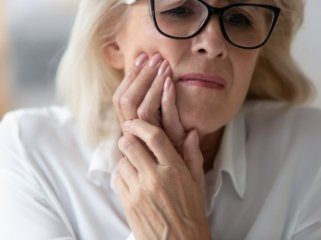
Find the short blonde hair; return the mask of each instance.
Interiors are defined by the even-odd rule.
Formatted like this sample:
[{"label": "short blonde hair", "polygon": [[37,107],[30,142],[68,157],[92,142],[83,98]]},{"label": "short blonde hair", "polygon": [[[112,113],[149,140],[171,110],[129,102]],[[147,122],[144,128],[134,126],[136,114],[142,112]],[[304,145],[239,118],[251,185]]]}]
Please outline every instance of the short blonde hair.
[{"label": "short blonde hair", "polygon": [[[119,0],[81,0],[69,44],[59,66],[57,75],[58,93],[64,102],[70,109],[75,117],[81,131],[89,142],[95,144],[107,136],[118,124],[112,105],[112,95],[123,77],[123,72],[113,69],[107,65],[104,59],[104,47],[106,43],[110,42],[121,27],[126,15],[128,6]],[[293,60],[290,49],[293,37],[301,24],[303,19],[304,5],[303,0],[292,0],[288,2],[284,0],[273,1],[283,10],[274,33],[267,44],[263,48],[256,67],[248,94],[247,99],[266,99],[296,103],[301,103],[307,100],[312,94],[312,85]]]},{"label": "short blonde hair", "polygon": [[276,27],[267,44],[263,47],[256,66],[248,94],[247,99],[266,99],[280,101],[285,101],[292,104],[297,104],[306,102],[315,96],[315,88],[312,83],[302,71],[291,54],[291,47],[293,39],[303,21],[305,1],[301,0],[294,0],[290,1],[282,0],[274,0],[275,4],[279,6],[282,10]]}]

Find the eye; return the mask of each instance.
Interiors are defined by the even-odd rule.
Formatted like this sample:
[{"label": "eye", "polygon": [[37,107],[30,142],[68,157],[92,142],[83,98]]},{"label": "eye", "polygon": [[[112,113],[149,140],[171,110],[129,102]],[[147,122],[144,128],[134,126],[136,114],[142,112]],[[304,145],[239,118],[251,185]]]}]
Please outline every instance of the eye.
[{"label": "eye", "polygon": [[192,16],[192,15],[196,13],[191,8],[184,6],[181,6],[171,9],[160,12],[161,15],[170,17],[183,18]]},{"label": "eye", "polygon": [[224,21],[225,23],[230,25],[231,26],[239,28],[248,28],[252,26],[252,22],[251,21],[245,14],[239,13],[229,13],[224,15]]}]

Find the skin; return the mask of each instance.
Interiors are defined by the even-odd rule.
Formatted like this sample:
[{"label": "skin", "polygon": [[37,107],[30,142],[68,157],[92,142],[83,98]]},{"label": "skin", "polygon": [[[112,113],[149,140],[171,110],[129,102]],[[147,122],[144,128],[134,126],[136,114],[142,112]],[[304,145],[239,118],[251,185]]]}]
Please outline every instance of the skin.
[{"label": "skin", "polygon": [[[157,32],[148,13],[147,1],[139,1],[131,7],[125,24],[112,43],[106,47],[106,60],[112,67],[125,70],[126,75],[114,94],[113,101],[124,134],[119,141],[119,148],[124,157],[119,161],[115,182],[131,229],[137,239],[212,239],[204,210],[204,173],[212,168],[225,125],[237,114],[245,98],[260,50],[243,50],[230,45],[223,37],[216,18],[213,18],[203,32],[194,38],[180,41],[167,38]],[[191,72],[206,73],[224,78],[227,86],[222,90],[208,89],[195,86],[188,86],[177,81],[179,76]],[[159,68],[163,74],[157,75]]]},{"label": "skin", "polygon": [[[218,21],[214,18],[200,35],[188,40],[176,40],[168,38],[162,35],[156,30],[148,13],[148,4],[144,1],[140,1],[131,7],[127,21],[116,40],[119,52],[117,56],[119,59],[116,68],[124,69],[127,74],[136,57],[144,51],[150,56],[158,52],[168,61],[171,67],[176,91],[176,104],[181,122],[186,130],[190,130],[196,127],[201,143],[201,148],[204,153],[205,161],[206,165],[212,167],[211,163],[217,151],[222,132],[222,127],[228,123],[235,115],[240,108],[246,95],[254,68],[259,54],[259,50],[246,51],[233,46],[226,42],[218,25]],[[178,77],[189,72],[200,72],[222,77],[226,80],[227,85],[225,91],[214,91],[210,89],[192,87],[188,87],[182,84],[176,82]]]}]

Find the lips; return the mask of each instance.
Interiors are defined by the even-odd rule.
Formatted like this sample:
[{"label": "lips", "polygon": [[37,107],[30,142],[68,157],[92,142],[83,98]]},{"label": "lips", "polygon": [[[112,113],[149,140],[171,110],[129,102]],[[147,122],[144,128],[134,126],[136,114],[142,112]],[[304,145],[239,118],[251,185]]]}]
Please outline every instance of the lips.
[{"label": "lips", "polygon": [[225,88],[226,84],[226,82],[224,78],[207,74],[201,73],[192,73],[181,76],[178,80],[180,82],[185,83],[191,85],[202,87],[211,88],[221,89]]}]

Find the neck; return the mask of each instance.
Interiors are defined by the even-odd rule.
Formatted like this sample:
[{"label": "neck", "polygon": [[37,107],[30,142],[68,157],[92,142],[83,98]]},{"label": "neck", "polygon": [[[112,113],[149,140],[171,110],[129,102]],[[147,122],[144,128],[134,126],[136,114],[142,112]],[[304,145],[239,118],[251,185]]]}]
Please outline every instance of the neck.
[{"label": "neck", "polygon": [[204,171],[204,173],[206,173],[213,168],[214,162],[217,152],[218,152],[221,140],[224,130],[224,128],[221,128],[221,129],[213,133],[200,137],[200,145],[201,151],[203,155],[204,161],[203,167]]}]

